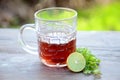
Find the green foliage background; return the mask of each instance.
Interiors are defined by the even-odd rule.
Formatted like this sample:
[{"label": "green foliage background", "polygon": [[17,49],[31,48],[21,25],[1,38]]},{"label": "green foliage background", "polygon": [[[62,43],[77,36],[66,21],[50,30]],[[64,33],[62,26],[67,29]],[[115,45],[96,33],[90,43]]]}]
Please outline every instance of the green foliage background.
[{"label": "green foliage background", "polygon": [[[93,5],[92,7],[80,9],[77,10],[78,14],[77,25],[77,30],[87,30],[87,31],[91,30],[106,31],[110,31],[108,30],[115,31],[120,31],[120,0],[119,1],[106,5]],[[34,23],[34,20],[33,20],[26,18],[25,20],[21,19],[21,21],[17,15],[9,24],[8,27],[13,28],[20,28],[21,25],[28,23]],[[4,27],[1,24],[0,23],[0,28]]]},{"label": "green foliage background", "polygon": [[106,5],[102,6],[98,5],[93,7],[93,8],[86,9],[82,10],[78,10],[78,18],[77,25],[78,23],[77,28],[77,30],[112,30],[119,31],[120,29],[120,3],[118,2],[119,3],[114,3],[104,6]]}]

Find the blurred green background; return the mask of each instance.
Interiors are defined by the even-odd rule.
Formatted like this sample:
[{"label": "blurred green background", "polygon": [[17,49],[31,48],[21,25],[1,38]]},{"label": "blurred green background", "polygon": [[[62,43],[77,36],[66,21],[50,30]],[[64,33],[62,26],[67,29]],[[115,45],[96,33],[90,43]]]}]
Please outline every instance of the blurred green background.
[{"label": "blurred green background", "polygon": [[61,7],[67,7],[72,8],[76,10],[77,10],[78,14],[77,26],[77,30],[90,30],[109,31],[107,30],[115,31],[119,31],[120,29],[120,0],[0,0],[0,28],[20,28],[21,25],[28,23],[33,23],[34,21],[34,12],[40,9],[48,7],[56,7],[54,6]]},{"label": "blurred green background", "polygon": [[112,4],[102,6],[98,5],[95,6],[95,7],[87,9],[82,10],[78,10],[78,25],[77,29],[80,30],[120,30],[120,3],[110,3]]}]

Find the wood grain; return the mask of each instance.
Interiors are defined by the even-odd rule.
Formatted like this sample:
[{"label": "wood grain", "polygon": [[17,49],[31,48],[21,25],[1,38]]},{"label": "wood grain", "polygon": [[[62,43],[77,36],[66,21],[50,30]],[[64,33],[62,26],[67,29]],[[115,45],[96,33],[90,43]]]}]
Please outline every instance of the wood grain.
[{"label": "wood grain", "polygon": [[[77,33],[77,47],[86,47],[92,50],[92,51],[97,57],[101,59],[100,69],[102,73],[101,78],[99,79],[95,78],[94,75],[85,75],[81,73],[75,73],[71,72],[66,68],[68,67],[62,68],[52,68],[44,66],[40,61],[39,57],[35,55],[29,54],[23,50],[19,44],[18,39],[18,34],[19,30],[17,29],[0,29],[0,80],[120,80],[120,39],[119,34],[120,36],[120,32],[109,31],[107,32],[85,31],[81,31]],[[36,40],[31,36],[36,36],[34,35],[36,34],[29,32],[25,34],[27,38],[26,37],[26,42],[31,43],[31,45],[36,44]]]}]

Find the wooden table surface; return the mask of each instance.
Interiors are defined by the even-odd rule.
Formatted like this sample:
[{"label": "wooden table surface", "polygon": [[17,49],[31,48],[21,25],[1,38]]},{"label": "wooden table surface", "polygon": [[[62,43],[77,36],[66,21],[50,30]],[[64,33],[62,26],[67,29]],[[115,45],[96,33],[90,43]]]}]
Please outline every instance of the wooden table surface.
[{"label": "wooden table surface", "polygon": [[[26,52],[22,49],[18,42],[18,34],[19,30],[17,29],[0,29],[0,80],[120,80],[120,32],[109,31],[105,32],[87,31],[82,31],[77,33],[77,47],[86,47],[90,49],[93,53],[95,55],[99,58],[101,59],[100,69],[102,74],[100,79],[95,78],[94,75],[85,75],[82,73],[75,73],[71,72],[66,68],[52,68],[44,66],[40,61],[39,57],[37,55],[33,55]],[[24,33],[26,38],[25,40],[31,45],[35,46],[36,42],[35,34],[29,31],[25,33]]]}]

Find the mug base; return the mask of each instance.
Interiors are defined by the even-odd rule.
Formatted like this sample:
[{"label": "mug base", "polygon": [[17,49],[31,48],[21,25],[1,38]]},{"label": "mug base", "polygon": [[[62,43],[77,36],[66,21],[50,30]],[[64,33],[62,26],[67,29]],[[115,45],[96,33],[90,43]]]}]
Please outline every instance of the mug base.
[{"label": "mug base", "polygon": [[68,65],[66,64],[57,63],[55,64],[49,64],[43,59],[41,59],[41,62],[45,65],[49,67],[66,67]]}]

